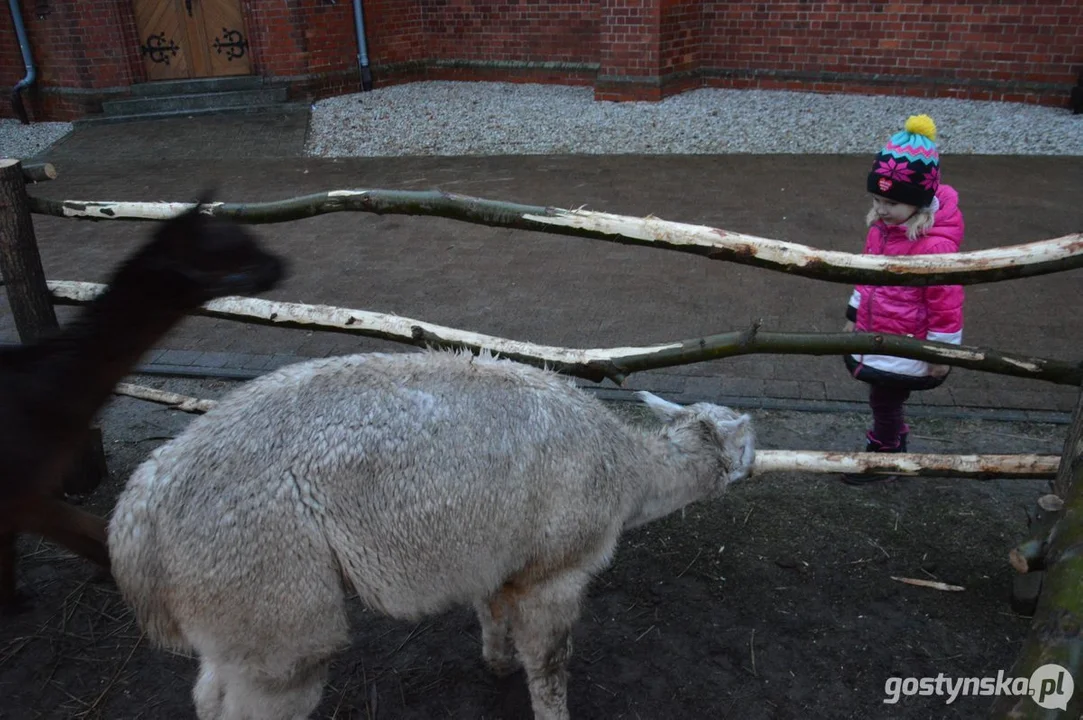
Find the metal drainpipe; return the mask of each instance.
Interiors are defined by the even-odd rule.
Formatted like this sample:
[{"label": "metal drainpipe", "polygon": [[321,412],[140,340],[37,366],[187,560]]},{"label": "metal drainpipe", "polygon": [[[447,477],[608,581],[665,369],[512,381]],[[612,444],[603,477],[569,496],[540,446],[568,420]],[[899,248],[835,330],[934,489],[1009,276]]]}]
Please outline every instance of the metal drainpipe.
[{"label": "metal drainpipe", "polygon": [[361,80],[362,91],[370,91],[372,88],[372,79],[367,51],[367,44],[365,36],[363,13],[361,0],[353,0],[353,5],[355,25],[359,52],[358,55],[358,62]]},{"label": "metal drainpipe", "polygon": [[36,76],[36,68],[33,62],[30,47],[18,2],[18,0],[9,0],[9,4],[15,29],[26,71],[25,77],[16,84],[12,91],[12,106],[23,125],[29,124],[29,119],[20,94],[22,90],[35,82]]}]

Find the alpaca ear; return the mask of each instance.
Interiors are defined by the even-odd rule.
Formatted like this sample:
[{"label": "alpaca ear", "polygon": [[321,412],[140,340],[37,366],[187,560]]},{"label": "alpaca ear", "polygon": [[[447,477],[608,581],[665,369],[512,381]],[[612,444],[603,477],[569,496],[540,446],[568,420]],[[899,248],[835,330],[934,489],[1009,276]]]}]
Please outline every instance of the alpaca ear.
[{"label": "alpaca ear", "polygon": [[217,188],[212,185],[202,190],[195,201],[195,205],[169,219],[163,220],[155,231],[153,237],[160,242],[166,244],[184,257],[188,257],[191,251],[191,235],[196,229],[204,226],[208,220],[207,215],[202,210],[213,201]]},{"label": "alpaca ear", "polygon": [[669,423],[673,422],[676,418],[685,412],[685,407],[665,400],[647,391],[638,391],[634,394],[639,398],[653,411],[656,416],[664,422]]},{"label": "alpaca ear", "polygon": [[725,447],[728,439],[740,435],[744,431],[751,421],[751,417],[747,414],[742,414],[736,418],[728,420],[722,420],[707,418],[701,418],[699,429],[704,439],[713,444]]},{"label": "alpaca ear", "polygon": [[750,422],[751,418],[748,414],[743,414],[732,420],[718,421],[717,426],[726,431],[732,433],[736,432],[743,428]]},{"label": "alpaca ear", "polygon": [[203,189],[199,195],[197,201],[197,207],[203,205],[207,205],[213,202],[213,198],[217,195],[217,185],[212,185]]},{"label": "alpaca ear", "polygon": [[217,185],[211,185],[203,189],[198,196],[195,202],[196,203],[186,214],[191,217],[196,217],[206,215],[205,209],[214,202],[214,198],[217,194]]}]

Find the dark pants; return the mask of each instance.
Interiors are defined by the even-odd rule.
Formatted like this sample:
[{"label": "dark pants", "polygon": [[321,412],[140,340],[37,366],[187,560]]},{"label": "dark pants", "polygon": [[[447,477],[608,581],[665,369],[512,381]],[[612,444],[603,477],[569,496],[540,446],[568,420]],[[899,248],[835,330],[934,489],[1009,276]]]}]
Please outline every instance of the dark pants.
[{"label": "dark pants", "polygon": [[870,385],[869,402],[873,416],[873,426],[872,435],[874,439],[886,448],[898,447],[900,435],[905,428],[904,415],[904,404],[909,397],[911,391],[907,389],[885,385],[875,385]]},{"label": "dark pants", "polygon": [[880,370],[863,365],[848,354],[844,356],[846,366],[852,377],[870,385],[869,402],[873,414],[874,426],[869,436],[885,449],[894,449],[898,447],[901,434],[907,430],[904,418],[904,405],[912,391],[920,391],[932,389],[942,384],[948,375],[936,376],[913,377]]}]

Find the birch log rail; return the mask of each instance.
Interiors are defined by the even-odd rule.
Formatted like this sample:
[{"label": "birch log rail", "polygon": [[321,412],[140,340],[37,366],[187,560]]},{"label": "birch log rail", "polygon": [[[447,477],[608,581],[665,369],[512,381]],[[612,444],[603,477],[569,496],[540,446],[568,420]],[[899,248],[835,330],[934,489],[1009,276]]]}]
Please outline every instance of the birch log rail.
[{"label": "birch log rail", "polygon": [[[337,211],[436,216],[479,224],[599,239],[618,243],[664,248],[831,282],[920,286],[947,284],[979,284],[1052,273],[1083,267],[1083,232],[1021,245],[950,254],[897,257],[881,257],[818,249],[801,244],[770,239],[712,227],[663,220],[653,216],[633,217],[580,209],[572,210],[512,203],[437,191],[357,189],[330,191],[281,200],[256,203],[210,203],[203,207],[205,213],[251,224],[290,222]],[[191,203],[59,200],[30,196],[31,212],[59,217],[95,220],[163,220],[193,207]]]},{"label": "birch log rail", "polygon": [[[975,454],[954,455],[914,453],[888,455],[880,453],[859,452],[853,453],[801,450],[757,450],[753,475],[774,472],[804,472],[826,474],[857,472],[925,477],[1048,479],[1057,474],[1060,458],[1054,455],[1021,454],[1017,455]],[[217,405],[216,401],[189,396],[128,383],[119,383],[113,393],[166,405],[178,410],[194,413],[207,413]]]},{"label": "birch log rail", "polygon": [[[1078,385],[1083,381],[1083,366],[1055,360],[1015,355],[989,349],[918,340],[900,336],[863,333],[786,333],[760,332],[757,324],[748,329],[650,346],[582,349],[541,345],[445,327],[405,317],[323,305],[313,305],[255,298],[225,297],[208,302],[192,314],[264,324],[315,329],[379,338],[416,345],[447,348],[486,349],[519,362],[552,367],[560,372],[598,382],[608,377],[619,385],[633,372],[756,353],[820,355],[840,355],[851,352],[886,354],[963,367],[974,370],[1037,379],[1059,384]],[[105,289],[101,284],[71,281],[50,281],[46,282],[56,304],[76,305],[88,303]]]},{"label": "birch log rail", "polygon": [[57,179],[57,172],[53,164],[45,162],[46,163],[22,163],[21,170],[25,181],[34,183]]},{"label": "birch log rail", "polygon": [[887,474],[914,477],[950,477],[988,479],[1003,478],[1047,479],[1055,476],[1059,466],[1059,457],[1054,455],[1021,454],[1017,455],[987,454],[972,454],[952,455],[925,453],[904,453],[890,454],[866,452],[851,453],[795,450],[757,450],[753,474],[772,472],[853,473]]}]

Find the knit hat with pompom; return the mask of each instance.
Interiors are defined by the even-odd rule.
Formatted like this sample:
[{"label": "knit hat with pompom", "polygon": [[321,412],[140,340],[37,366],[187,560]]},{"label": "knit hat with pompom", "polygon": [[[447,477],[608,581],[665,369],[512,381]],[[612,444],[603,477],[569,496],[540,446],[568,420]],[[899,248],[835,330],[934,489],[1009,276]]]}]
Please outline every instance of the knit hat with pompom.
[{"label": "knit hat with pompom", "polygon": [[939,156],[935,142],[936,136],[936,125],[928,115],[916,115],[908,118],[903,130],[893,135],[876,157],[873,167],[867,177],[867,190],[871,193],[899,202],[923,208],[931,204],[940,183]]}]

